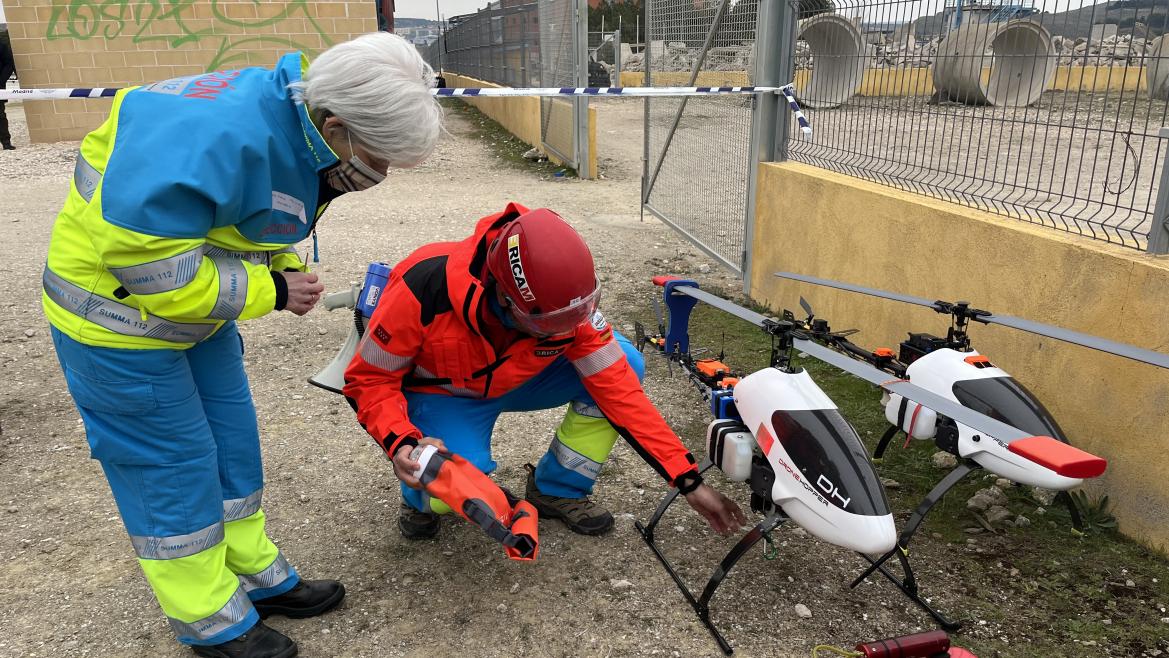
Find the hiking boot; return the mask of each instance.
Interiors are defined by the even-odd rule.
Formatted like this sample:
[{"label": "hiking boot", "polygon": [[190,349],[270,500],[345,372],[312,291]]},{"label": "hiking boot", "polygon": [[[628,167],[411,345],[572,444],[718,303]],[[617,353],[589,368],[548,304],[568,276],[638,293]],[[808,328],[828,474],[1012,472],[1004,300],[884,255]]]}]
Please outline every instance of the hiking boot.
[{"label": "hiking boot", "polygon": [[434,538],[439,531],[440,523],[439,515],[431,512],[418,511],[403,501],[401,508],[398,523],[401,534],[404,538],[411,540],[422,540]]},{"label": "hiking boot", "polygon": [[580,498],[563,498],[540,493],[535,482],[535,467],[526,463],[525,468],[529,470],[526,486],[525,499],[531,503],[543,517],[560,519],[575,533],[592,536],[604,534],[611,530],[614,524],[614,518],[609,512],[586,497]]},{"label": "hiking boot", "polygon": [[286,636],[267,626],[262,622],[257,622],[251,629],[233,640],[216,645],[191,647],[197,655],[207,658],[292,658],[298,654],[297,644]]},{"label": "hiking boot", "polygon": [[253,604],[262,619],[274,614],[283,615],[290,618],[305,618],[320,615],[336,607],[343,599],[346,592],[344,586],[337,580],[301,580],[290,590],[282,594],[255,601]]}]

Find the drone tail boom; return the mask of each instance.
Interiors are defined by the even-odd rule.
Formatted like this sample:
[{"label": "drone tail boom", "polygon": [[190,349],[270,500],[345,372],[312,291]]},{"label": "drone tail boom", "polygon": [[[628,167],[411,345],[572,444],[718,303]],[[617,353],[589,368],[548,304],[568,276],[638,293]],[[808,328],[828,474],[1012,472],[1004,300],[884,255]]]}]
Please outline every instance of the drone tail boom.
[{"label": "drone tail boom", "polygon": [[1075,478],[1094,478],[1103,474],[1107,466],[1106,460],[1050,437],[1042,436],[1033,436],[1012,441],[1008,446],[1011,452],[1041,465],[1064,477]]}]

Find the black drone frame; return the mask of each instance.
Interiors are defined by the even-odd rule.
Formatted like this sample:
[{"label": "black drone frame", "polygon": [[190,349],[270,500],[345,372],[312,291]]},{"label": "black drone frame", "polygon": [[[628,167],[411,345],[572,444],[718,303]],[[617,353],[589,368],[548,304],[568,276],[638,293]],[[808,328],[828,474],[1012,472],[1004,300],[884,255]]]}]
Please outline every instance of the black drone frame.
[{"label": "black drone frame", "polygon": [[[655,532],[664,515],[681,494],[674,487],[664,495],[648,522],[634,521],[635,528],[674,581],[703,624],[726,655],[733,654],[733,649],[711,619],[710,603],[717,590],[740,559],[761,540],[772,544],[771,533],[788,519],[769,498],[755,493],[755,489],[770,490],[770,481],[752,482],[751,509],[765,516],[731,548],[715,568],[699,596],[694,594],[656,543]],[[660,343],[645,335],[644,329],[640,324],[636,325],[638,349],[650,344],[672,364],[677,363],[705,400],[712,403],[712,411],[717,407],[710,384],[694,367],[695,361],[689,349],[688,325],[690,313],[699,299],[715,307],[741,317],[749,310],[699,290],[695,281],[674,279],[662,282],[666,304],[669,309],[670,325],[667,331],[657,304]],[[757,325],[773,338],[771,364],[785,366],[791,361],[793,324],[760,316]],[[703,474],[714,466],[708,457],[700,464],[699,473]],[[753,472],[752,481],[767,476]]]}]

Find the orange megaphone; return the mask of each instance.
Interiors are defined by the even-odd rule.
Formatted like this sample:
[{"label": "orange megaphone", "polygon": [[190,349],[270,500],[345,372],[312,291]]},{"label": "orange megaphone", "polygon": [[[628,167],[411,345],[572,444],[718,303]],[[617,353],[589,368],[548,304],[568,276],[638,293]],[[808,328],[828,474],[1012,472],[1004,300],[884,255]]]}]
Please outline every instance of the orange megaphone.
[{"label": "orange megaphone", "polygon": [[443,501],[461,516],[480,527],[488,536],[502,544],[509,558],[517,560],[535,560],[538,554],[538,513],[530,503],[515,498],[496,484],[486,475],[465,459],[455,454],[443,455],[432,445],[416,447],[410,457],[421,465],[415,474],[430,495]]}]

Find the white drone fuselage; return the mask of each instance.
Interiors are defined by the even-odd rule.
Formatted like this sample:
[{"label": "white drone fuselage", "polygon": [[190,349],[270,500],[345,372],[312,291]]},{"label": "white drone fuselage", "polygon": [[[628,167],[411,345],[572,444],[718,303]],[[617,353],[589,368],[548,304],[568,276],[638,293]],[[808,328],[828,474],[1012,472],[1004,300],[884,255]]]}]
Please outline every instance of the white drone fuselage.
[{"label": "white drone fuselage", "polygon": [[896,540],[896,527],[883,488],[860,438],[832,401],[813,381],[806,371],[791,373],[774,368],[767,368],[745,377],[733,387],[736,408],[774,473],[771,498],[789,518],[820,539],[864,554],[880,554],[892,549]]},{"label": "white drone fuselage", "polygon": [[[1005,371],[995,366],[976,351],[963,352],[943,347],[920,357],[907,368],[906,377],[915,385],[1025,431],[1065,441],[1054,422],[1034,397]],[[976,462],[987,471],[1019,483],[1056,490],[1067,490],[1080,485],[1083,479],[1065,477],[1048,468],[1009,450],[1010,441],[987,435],[957,422],[958,436],[958,455]],[[895,424],[894,405],[900,405],[900,396],[888,395],[886,415]],[[932,437],[933,433],[925,427],[922,438]],[[909,402],[909,413],[915,409],[915,403]],[[915,428],[914,435],[923,430]]]}]

